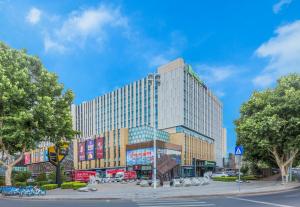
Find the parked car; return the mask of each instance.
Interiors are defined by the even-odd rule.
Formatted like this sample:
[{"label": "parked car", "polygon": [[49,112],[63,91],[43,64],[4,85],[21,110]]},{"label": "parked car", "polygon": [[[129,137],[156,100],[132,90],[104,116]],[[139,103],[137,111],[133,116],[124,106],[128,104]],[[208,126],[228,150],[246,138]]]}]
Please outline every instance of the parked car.
[{"label": "parked car", "polygon": [[85,171],[75,170],[71,172],[71,177],[73,181],[79,181],[88,183],[90,179],[91,176],[95,176],[96,178],[96,171]]},{"label": "parked car", "polygon": [[212,176],[212,178],[217,177],[228,177],[229,175],[227,173],[223,172],[216,172],[218,173],[213,173]]},{"label": "parked car", "polygon": [[237,173],[235,171],[231,170],[229,171],[224,172],[229,175],[227,176],[237,176]]},{"label": "parked car", "polygon": [[136,171],[123,171],[125,172],[120,172],[116,173],[116,174],[115,178],[117,182],[120,182],[124,180],[124,181],[135,180],[137,179],[137,176]]}]

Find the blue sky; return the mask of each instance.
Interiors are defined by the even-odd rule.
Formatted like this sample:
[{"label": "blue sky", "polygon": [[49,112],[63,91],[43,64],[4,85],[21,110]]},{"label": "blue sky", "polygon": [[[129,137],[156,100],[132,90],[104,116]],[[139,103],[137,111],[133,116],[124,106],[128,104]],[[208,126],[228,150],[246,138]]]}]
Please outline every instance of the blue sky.
[{"label": "blue sky", "polygon": [[114,1],[54,0],[48,1],[0,0],[0,40],[15,48],[26,48],[29,53],[40,57],[48,70],[56,72],[60,76],[60,81],[75,92],[76,96],[75,102],[79,103],[84,100],[88,100],[135,80],[139,79],[154,71],[156,67],[178,57],[183,57],[187,63],[191,64],[200,76],[222,101],[224,105],[224,125],[228,130],[228,152],[232,152],[235,144],[235,137],[233,121],[239,116],[239,108],[242,103],[247,100],[253,91],[273,86],[277,78],[291,72],[300,72],[300,0],[253,0],[243,1],[233,0],[229,1],[213,0],[184,0],[147,1],[119,0]]}]

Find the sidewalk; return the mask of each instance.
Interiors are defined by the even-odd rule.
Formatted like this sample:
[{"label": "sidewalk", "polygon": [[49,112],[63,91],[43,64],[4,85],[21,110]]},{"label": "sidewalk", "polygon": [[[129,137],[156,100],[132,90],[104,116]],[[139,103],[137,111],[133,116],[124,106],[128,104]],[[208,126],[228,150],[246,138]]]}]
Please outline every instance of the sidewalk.
[{"label": "sidewalk", "polygon": [[267,181],[253,181],[250,183],[241,183],[241,190],[242,191],[238,192],[238,184],[234,182],[219,182],[211,181],[210,184],[202,186],[180,187],[158,187],[156,190],[150,187],[141,187],[133,183],[123,184],[117,183],[113,183],[103,184],[97,185],[98,191],[94,192],[80,192],[73,190],[68,189],[64,190],[59,189],[48,191],[46,196],[36,197],[29,197],[23,199],[55,200],[68,199],[123,199],[138,200],[145,199],[164,198],[179,197],[208,196],[213,196],[246,194],[267,193],[288,190],[296,187],[300,187],[300,183],[292,183],[285,185],[281,185],[281,182]]}]

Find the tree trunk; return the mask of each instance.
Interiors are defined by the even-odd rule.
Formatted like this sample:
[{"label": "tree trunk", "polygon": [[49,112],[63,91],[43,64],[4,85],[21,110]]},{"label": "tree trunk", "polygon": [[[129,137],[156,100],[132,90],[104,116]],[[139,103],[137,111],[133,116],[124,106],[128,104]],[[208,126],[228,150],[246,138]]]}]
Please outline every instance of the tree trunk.
[{"label": "tree trunk", "polygon": [[5,173],[5,185],[7,186],[11,186],[12,184],[11,179],[13,167],[22,160],[25,150],[25,148],[23,148],[22,152],[18,158],[12,162],[8,164],[5,165],[6,168]]},{"label": "tree trunk", "polygon": [[282,184],[285,184],[286,182],[287,173],[286,169],[283,164],[279,166],[280,168],[282,180]]},{"label": "tree trunk", "polygon": [[60,167],[60,163],[58,160],[56,168],[56,184],[58,184],[58,187],[61,187],[61,172]]},{"label": "tree trunk", "polygon": [[293,150],[291,152],[288,156],[283,156],[285,155],[279,156],[279,155],[276,149],[276,147],[273,147],[273,149],[269,151],[273,154],[273,155],[279,168],[280,168],[282,179],[282,184],[288,183],[288,168],[291,163],[292,163],[299,151],[299,149]]},{"label": "tree trunk", "polygon": [[56,184],[58,184],[58,187],[61,187],[61,171],[60,167],[61,169],[60,164],[61,164],[59,158],[59,147],[57,144],[55,148],[56,154],[56,158],[57,162],[56,169]]},{"label": "tree trunk", "polygon": [[5,175],[5,185],[7,186],[11,186],[12,184],[11,179],[13,167],[13,165],[8,165],[6,166]]}]

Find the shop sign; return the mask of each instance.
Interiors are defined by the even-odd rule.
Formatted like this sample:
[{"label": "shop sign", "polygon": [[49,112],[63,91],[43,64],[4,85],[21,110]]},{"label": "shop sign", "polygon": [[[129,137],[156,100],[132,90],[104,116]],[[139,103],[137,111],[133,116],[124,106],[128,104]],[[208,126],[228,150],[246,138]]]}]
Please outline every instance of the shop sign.
[{"label": "shop sign", "polygon": [[95,159],[94,156],[94,148],[95,148],[94,144],[94,140],[91,139],[86,141],[86,145],[87,149],[86,150],[86,154],[87,160],[91,160]]},{"label": "shop sign", "polygon": [[141,170],[145,170],[143,171],[149,170],[147,171],[151,170],[152,170],[152,169],[151,165],[147,165],[149,166],[141,166]]},{"label": "shop sign", "polygon": [[205,161],[205,166],[208,167],[215,167],[216,163],[212,161]]},{"label": "shop sign", "polygon": [[127,161],[127,165],[131,166],[134,165],[144,165],[151,164],[153,161],[153,157],[154,153],[153,152],[153,148],[142,148],[144,149],[128,150],[126,155]]}]

